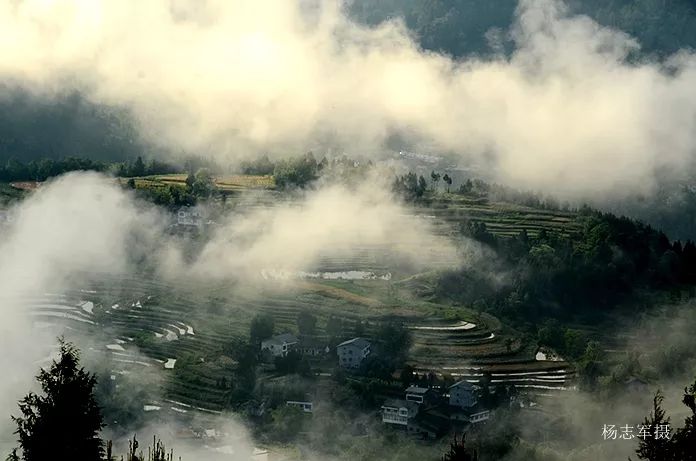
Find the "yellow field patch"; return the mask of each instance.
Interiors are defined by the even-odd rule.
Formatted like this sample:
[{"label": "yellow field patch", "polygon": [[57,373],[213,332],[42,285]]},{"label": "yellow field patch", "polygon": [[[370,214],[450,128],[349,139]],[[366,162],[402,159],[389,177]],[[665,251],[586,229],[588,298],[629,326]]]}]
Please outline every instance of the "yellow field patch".
[{"label": "yellow field patch", "polygon": [[273,176],[269,175],[232,175],[228,176],[224,176],[216,178],[215,182],[218,187],[224,190],[227,189],[258,188],[262,188],[267,189],[275,187],[275,182]]},{"label": "yellow field patch", "polygon": [[[215,184],[218,189],[225,191],[233,191],[247,189],[271,189],[275,187],[275,182],[273,176],[269,175],[230,175],[215,177]],[[185,186],[188,174],[168,174],[166,175],[157,175],[135,178],[136,187],[155,187],[167,185]],[[121,183],[125,184],[129,178],[119,178]]]},{"label": "yellow field patch", "polygon": [[380,307],[383,305],[380,301],[370,298],[358,295],[349,291],[339,288],[317,283],[307,282],[303,282],[298,285],[307,291],[316,293],[331,298],[344,300],[369,307]]},{"label": "yellow field patch", "polygon": [[171,174],[167,175],[160,175],[149,177],[154,180],[167,184],[171,184],[184,185],[186,181],[188,175],[184,174]]}]

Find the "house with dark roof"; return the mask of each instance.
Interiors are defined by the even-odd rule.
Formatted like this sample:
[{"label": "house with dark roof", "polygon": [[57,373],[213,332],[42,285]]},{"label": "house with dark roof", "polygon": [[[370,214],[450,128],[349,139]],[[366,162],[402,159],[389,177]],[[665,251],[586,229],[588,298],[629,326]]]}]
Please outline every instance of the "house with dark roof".
[{"label": "house with dark roof", "polygon": [[382,414],[382,421],[386,424],[392,424],[406,427],[410,421],[418,414],[419,407],[416,403],[404,400],[396,399],[389,399],[381,406]]},{"label": "house with dark roof", "polygon": [[298,338],[288,332],[283,334],[277,335],[262,341],[261,346],[261,350],[269,353],[275,357],[286,357],[290,351],[293,350],[298,343]]},{"label": "house with dark roof", "polygon": [[467,381],[462,380],[449,387],[449,405],[465,409],[473,407],[477,403],[477,399],[475,386]]},{"label": "house with dark roof", "polygon": [[363,361],[371,352],[371,344],[367,339],[358,337],[341,343],[336,347],[339,363],[342,368],[355,369],[359,367]]},{"label": "house with dark roof", "polygon": [[472,424],[476,424],[489,420],[491,415],[491,411],[478,404],[474,406],[467,408],[456,407],[450,406],[449,411],[449,419],[455,424],[459,423],[461,425]]},{"label": "house with dark roof", "polygon": [[305,356],[309,356],[313,357],[322,356],[329,353],[330,349],[328,346],[327,341],[320,339],[316,337],[308,336],[300,336],[299,341],[298,350]]},{"label": "house with dark roof", "polygon": [[433,389],[422,387],[415,385],[411,385],[406,389],[405,394],[405,399],[419,404],[428,403],[434,403],[437,399],[437,393]]},{"label": "house with dark roof", "polygon": [[408,421],[407,428],[408,434],[424,439],[436,439],[446,434],[451,428],[452,424],[447,413],[440,411],[437,408],[433,408],[423,411],[422,409],[416,416]]},{"label": "house with dark roof", "polygon": [[649,384],[644,380],[635,376],[631,376],[624,381],[626,389],[630,392],[635,393],[649,393]]}]

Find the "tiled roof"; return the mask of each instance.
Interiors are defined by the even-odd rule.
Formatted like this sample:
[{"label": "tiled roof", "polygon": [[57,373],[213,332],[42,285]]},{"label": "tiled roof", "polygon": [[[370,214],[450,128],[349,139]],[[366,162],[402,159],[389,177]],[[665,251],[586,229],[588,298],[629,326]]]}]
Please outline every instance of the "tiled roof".
[{"label": "tiled roof", "polygon": [[277,335],[263,341],[265,342],[277,344],[281,345],[285,343],[297,343],[297,338],[293,335],[289,333],[285,333],[283,334]]},{"label": "tiled roof", "polygon": [[371,344],[367,339],[358,337],[359,338],[354,338],[347,341],[340,343],[337,347],[347,346],[349,345],[353,345],[361,349],[363,349],[370,346]]}]

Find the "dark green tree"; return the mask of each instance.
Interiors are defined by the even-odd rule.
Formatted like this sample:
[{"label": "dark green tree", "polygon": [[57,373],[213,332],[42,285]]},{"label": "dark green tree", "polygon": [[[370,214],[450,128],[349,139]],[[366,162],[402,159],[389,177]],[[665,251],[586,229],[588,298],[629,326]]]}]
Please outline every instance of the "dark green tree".
[{"label": "dark green tree", "polygon": [[400,366],[405,359],[412,344],[412,336],[410,331],[403,324],[391,322],[380,326],[376,332],[375,337],[380,343],[380,354],[386,359],[392,362],[394,366]]},{"label": "dark green tree", "polygon": [[298,187],[303,188],[313,181],[318,178],[318,165],[312,153],[310,152],[303,156],[283,161],[277,162],[274,169],[273,173],[275,181],[277,187],[282,189]]},{"label": "dark green tree", "polygon": [[474,187],[472,182],[471,179],[467,179],[460,187],[459,192],[461,194],[469,194],[473,191],[473,187]]},{"label": "dark green tree", "polygon": [[254,391],[256,385],[257,375],[256,371],[258,360],[258,345],[254,346],[241,340],[237,340],[230,345],[230,355],[237,361],[237,365],[234,371],[234,379],[229,383],[233,386],[233,391],[230,397],[230,402],[233,406],[249,401]]},{"label": "dark green tree", "polygon": [[342,319],[333,315],[331,315],[326,322],[325,329],[326,335],[328,335],[330,343],[332,347],[339,343],[343,336],[343,332],[344,328]]},{"label": "dark green tree", "polygon": [[653,412],[644,421],[643,426],[648,428],[644,431],[649,435],[646,437],[639,437],[639,446],[636,451],[638,458],[653,461],[668,461],[680,459],[674,457],[673,443],[668,439],[657,439],[654,435],[657,428],[665,425],[669,426],[669,419],[661,406],[664,398],[659,390],[655,396],[653,402]]},{"label": "dark green tree", "polygon": [[602,354],[603,352],[600,345],[597,341],[589,341],[583,355],[578,362],[578,374],[580,378],[581,386],[591,391],[595,390],[598,384],[598,380],[602,373]]},{"label": "dark green tree", "polygon": [[471,452],[466,448],[464,440],[466,439],[464,435],[458,440],[455,434],[454,440],[450,446],[450,450],[443,456],[442,461],[478,461],[478,456],[476,451]]},{"label": "dark green tree", "polygon": [[452,183],[452,179],[448,174],[444,174],[443,179],[442,177],[443,181],[447,184],[447,192],[449,193],[450,191],[450,187]]},{"label": "dark green tree", "polygon": [[415,378],[415,369],[409,365],[405,365],[402,369],[399,376],[401,382],[404,386],[408,386],[412,384]]},{"label": "dark green tree", "polygon": [[189,172],[185,181],[186,185],[190,190],[193,186],[196,180],[196,178],[193,172]]},{"label": "dark green tree", "polygon": [[509,337],[507,337],[504,342],[506,349],[507,353],[511,352],[513,344],[514,344],[514,339]]},{"label": "dark green tree", "polygon": [[145,175],[146,171],[146,168],[143,160],[141,156],[138,156],[135,161],[131,169],[130,176],[141,176]]},{"label": "dark green tree", "polygon": [[638,438],[639,447],[635,450],[639,459],[654,461],[696,461],[696,381],[689,387],[684,389],[684,395],[682,401],[689,409],[691,413],[685,418],[684,426],[676,429],[670,425],[670,419],[662,407],[663,396],[659,390],[653,399],[653,410],[643,423],[646,432],[649,436]]},{"label": "dark green tree", "polygon": [[354,325],[354,332],[355,336],[360,337],[364,336],[365,335],[366,323],[360,320],[357,320]]},{"label": "dark green tree", "polygon": [[416,194],[419,198],[420,197],[424,194],[427,188],[427,184],[425,179],[421,174],[418,179],[418,186],[416,190]]},{"label": "dark green tree", "polygon": [[267,314],[258,314],[251,320],[250,331],[250,341],[252,345],[258,347],[263,340],[272,336],[274,331],[274,321],[273,317]]},{"label": "dark green tree", "polygon": [[[213,193],[215,189],[215,185],[213,177],[208,169],[202,168],[195,173],[193,184],[191,186],[191,191],[194,196],[201,197],[209,197]],[[187,182],[188,184],[188,177]]]},{"label": "dark green tree", "polygon": [[290,374],[299,372],[303,361],[301,354],[295,351],[291,351],[285,356],[278,356],[274,358],[274,365],[277,372],[281,374]]},{"label": "dark green tree", "polygon": [[298,407],[283,405],[273,410],[271,413],[273,433],[280,441],[287,442],[295,438],[303,429],[305,418],[302,412]]},{"label": "dark green tree", "polygon": [[275,164],[269,159],[267,155],[263,155],[261,158],[251,161],[246,161],[241,163],[241,169],[244,174],[253,175],[269,175],[273,174]]},{"label": "dark green tree", "polygon": [[688,407],[691,412],[691,414],[685,418],[684,426],[676,431],[673,438],[674,442],[677,447],[677,452],[685,461],[696,461],[696,380],[692,385],[684,389],[684,393],[682,401],[684,405]]},{"label": "dark green tree", "polygon": [[297,324],[300,335],[314,335],[316,330],[316,325],[317,321],[316,317],[306,310],[299,311],[297,318]]},{"label": "dark green tree", "polygon": [[42,395],[30,393],[18,402],[22,416],[12,418],[17,426],[18,441],[22,459],[27,461],[72,460],[97,461],[102,459],[104,452],[99,432],[103,426],[101,411],[95,400],[94,393],[96,378],[79,366],[80,355],[74,345],[59,338],[60,356],[47,370],[42,369],[37,377],[42,389]]},{"label": "dark green tree", "polygon": [[147,448],[148,455],[146,458],[142,450],[138,452],[139,444],[135,435],[134,435],[132,440],[129,440],[129,448],[126,461],[174,461],[174,454],[173,450],[167,450],[164,444],[157,436],[153,436],[153,445]]},{"label": "dark green tree", "polygon": [[435,190],[437,189],[437,185],[441,177],[441,175],[433,170],[431,173],[431,178],[433,185],[433,190]]}]

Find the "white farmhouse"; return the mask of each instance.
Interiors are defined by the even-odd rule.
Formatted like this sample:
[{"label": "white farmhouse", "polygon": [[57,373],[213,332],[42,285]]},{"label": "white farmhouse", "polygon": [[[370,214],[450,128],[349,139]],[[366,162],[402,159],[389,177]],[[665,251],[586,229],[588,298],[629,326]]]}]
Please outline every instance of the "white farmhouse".
[{"label": "white farmhouse", "polygon": [[392,424],[404,426],[407,426],[410,420],[418,414],[418,405],[415,403],[410,401],[394,399],[390,399],[385,402],[382,407],[382,421],[386,424]]},{"label": "white farmhouse", "polygon": [[203,223],[203,218],[201,210],[197,207],[183,206],[178,210],[177,215],[177,225],[182,226],[190,226],[200,228]]},{"label": "white farmhouse", "polygon": [[301,410],[305,413],[313,413],[313,402],[307,401],[287,401],[285,405],[298,408]]},{"label": "white farmhouse", "polygon": [[473,413],[469,415],[469,422],[472,424],[476,424],[490,419],[490,411],[488,410],[481,410]]},{"label": "white farmhouse", "polygon": [[359,367],[364,359],[371,353],[371,344],[366,338],[354,338],[338,345],[336,349],[339,360],[339,365],[344,368],[354,369]]},{"label": "white farmhouse", "polygon": [[273,357],[284,357],[298,344],[298,340],[294,335],[287,333],[277,335],[262,341],[261,346],[261,351],[268,351]]},{"label": "white farmhouse", "polygon": [[473,425],[484,422],[490,419],[491,415],[491,411],[483,408],[478,405],[468,409],[462,409],[454,407],[450,411],[450,420],[454,423],[465,424],[469,424]]}]

